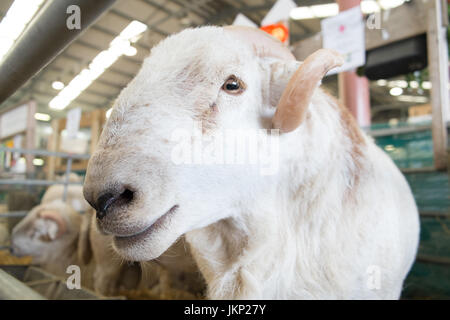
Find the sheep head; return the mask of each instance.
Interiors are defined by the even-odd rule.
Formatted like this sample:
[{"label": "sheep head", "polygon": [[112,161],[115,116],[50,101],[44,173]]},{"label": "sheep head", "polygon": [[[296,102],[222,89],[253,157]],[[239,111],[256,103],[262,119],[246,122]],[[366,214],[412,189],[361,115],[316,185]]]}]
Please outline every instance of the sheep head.
[{"label": "sheep head", "polygon": [[12,251],[14,255],[21,256],[32,256],[35,263],[44,263],[48,257],[58,252],[62,254],[64,249],[71,245],[78,235],[79,218],[77,213],[68,205],[61,201],[57,200],[34,207],[20,223],[15,226],[12,232],[11,239]]},{"label": "sheep head", "polygon": [[84,188],[85,199],[97,210],[97,226],[106,234],[114,234],[114,248],[124,257],[131,260],[149,260],[159,256],[184,233],[232,216],[238,216],[249,200],[273,187],[274,179],[263,175],[253,163],[207,163],[195,161],[194,135],[185,140],[192,147],[193,162],[174,161],[181,130],[198,132],[209,141],[209,145],[221,144],[225,153],[235,147],[227,141],[222,141],[224,131],[241,133],[245,130],[263,130],[263,136],[269,136],[274,128],[287,135],[301,124],[315,89],[326,72],[341,63],[339,56],[332,51],[322,50],[310,57],[301,65],[281,43],[261,31],[234,27],[203,27],[183,31],[166,39],[154,48],[137,75],[120,94],[101,136],[97,149],[89,161]]}]

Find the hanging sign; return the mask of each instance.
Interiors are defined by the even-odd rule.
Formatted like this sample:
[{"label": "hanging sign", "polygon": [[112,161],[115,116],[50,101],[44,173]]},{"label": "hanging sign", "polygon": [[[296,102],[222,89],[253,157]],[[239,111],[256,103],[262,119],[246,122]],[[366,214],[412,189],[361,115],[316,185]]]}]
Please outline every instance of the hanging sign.
[{"label": "hanging sign", "polygon": [[323,48],[332,49],[336,50],[344,56],[345,62],[343,66],[333,69],[329,74],[352,70],[365,64],[365,26],[360,7],[356,7],[342,12],[336,16],[324,19],[321,22],[323,44]]}]

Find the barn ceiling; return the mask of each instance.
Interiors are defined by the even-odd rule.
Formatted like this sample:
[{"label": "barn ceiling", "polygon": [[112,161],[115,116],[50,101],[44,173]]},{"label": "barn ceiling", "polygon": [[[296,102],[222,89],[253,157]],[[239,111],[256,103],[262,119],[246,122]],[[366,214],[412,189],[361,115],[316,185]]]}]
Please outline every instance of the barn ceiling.
[{"label": "barn ceiling", "polygon": [[[38,112],[50,114],[54,118],[63,117],[67,111],[75,107],[80,107],[84,110],[91,110],[97,108],[109,108],[120,92],[139,70],[144,58],[148,55],[151,47],[167,36],[188,27],[210,24],[219,25],[231,24],[238,13],[243,13],[254,22],[259,24],[275,1],[271,0],[119,0],[87,30],[61,53],[46,67],[24,85],[0,106],[0,110],[32,98],[38,102]],[[58,80],[67,84],[83,69],[88,65],[97,54],[104,50],[108,49],[110,42],[133,20],[137,20],[146,24],[148,28],[142,37],[134,45],[137,49],[137,54],[133,56],[122,56],[62,111],[56,111],[49,108],[48,103],[60,92],[52,88],[52,82]],[[320,31],[320,19],[310,19],[301,21],[295,20],[290,20],[291,43],[308,37]],[[387,89],[372,83],[371,88],[372,105],[390,105],[401,108],[405,105],[390,96]],[[297,5],[304,6],[335,2],[331,0],[296,0]],[[14,0],[1,0],[0,5],[0,20],[5,15]],[[331,80],[327,82],[332,91],[336,91],[335,81]]]}]

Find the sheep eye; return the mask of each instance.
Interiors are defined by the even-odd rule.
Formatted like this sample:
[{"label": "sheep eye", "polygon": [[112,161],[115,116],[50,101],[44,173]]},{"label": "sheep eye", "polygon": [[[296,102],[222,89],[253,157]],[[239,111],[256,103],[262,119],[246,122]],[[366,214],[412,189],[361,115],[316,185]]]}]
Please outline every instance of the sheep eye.
[{"label": "sheep eye", "polygon": [[243,92],[245,88],[245,86],[242,81],[234,76],[230,76],[225,82],[222,87],[222,89],[228,93],[233,94],[239,94]]}]

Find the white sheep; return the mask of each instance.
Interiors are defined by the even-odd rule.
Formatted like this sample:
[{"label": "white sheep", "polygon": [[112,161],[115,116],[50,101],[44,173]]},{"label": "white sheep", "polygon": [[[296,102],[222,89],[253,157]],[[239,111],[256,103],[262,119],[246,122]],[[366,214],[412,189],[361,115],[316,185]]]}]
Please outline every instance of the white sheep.
[{"label": "white sheep", "polygon": [[[106,233],[114,236],[114,248],[127,260],[150,260],[158,257],[184,233],[206,282],[209,298],[293,299],[399,299],[404,280],[415,258],[418,245],[419,224],[417,208],[407,182],[391,160],[357,126],[346,108],[318,87],[323,76],[331,69],[342,64],[342,58],[334,51],[322,49],[308,57],[303,63],[297,62],[286,48],[261,31],[234,27],[203,27],[183,31],[164,40],[154,48],[138,74],[120,94],[101,136],[96,152],[89,161],[84,188],[85,199],[97,210],[98,226]],[[280,166],[273,174],[265,175],[252,163],[236,164],[175,162],[173,156],[178,143],[173,134],[181,128],[190,129],[194,121],[202,121],[202,134],[212,142],[218,142],[219,133],[225,130],[241,129],[254,130],[276,128],[281,132],[278,138],[275,131],[271,137],[279,146],[277,157]],[[226,151],[234,148],[226,141],[220,141]]]},{"label": "white sheep", "polygon": [[14,255],[19,256],[32,256],[34,264],[41,265],[43,269],[60,276],[67,276],[67,267],[71,265],[77,265],[81,268],[82,276],[81,278],[83,285],[89,285],[92,281],[92,268],[86,265],[80,263],[78,259],[77,246],[79,231],[81,223],[81,216],[69,205],[60,200],[55,200],[34,207],[14,228],[11,235],[11,250]]},{"label": "white sheep", "polygon": [[[67,186],[66,202],[72,206],[76,211],[81,212],[89,211],[90,207],[82,195],[83,185],[76,185],[72,184]],[[63,198],[65,186],[63,185],[51,185],[45,192],[42,198],[41,203],[46,203],[51,202],[55,200],[62,200]],[[74,173],[70,173],[68,182],[81,182],[82,178]],[[57,181],[65,181],[65,175],[56,178]]]},{"label": "white sheep", "polygon": [[[200,293],[202,289],[202,279],[195,276],[199,273],[195,265],[174,265],[171,259],[172,252],[162,257],[160,265],[152,264],[147,264],[143,267],[139,264],[124,263],[123,259],[112,250],[112,237],[100,234],[95,225],[90,222],[95,219],[91,208],[83,214],[76,212],[72,205],[84,202],[80,188],[70,188],[67,204],[61,200],[63,189],[58,186],[51,186],[45,193],[41,204],[30,211],[27,215],[13,230],[11,238],[12,252],[18,256],[32,256],[34,264],[39,264],[45,270],[62,277],[67,278],[67,266],[76,265],[80,267],[82,284],[105,296],[111,296],[119,294],[119,290],[146,289],[154,285],[159,281],[158,276],[165,276],[163,290],[169,292],[171,288],[181,284],[183,289],[196,294]],[[193,261],[188,252],[174,245],[175,255],[185,261]]]}]

